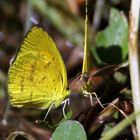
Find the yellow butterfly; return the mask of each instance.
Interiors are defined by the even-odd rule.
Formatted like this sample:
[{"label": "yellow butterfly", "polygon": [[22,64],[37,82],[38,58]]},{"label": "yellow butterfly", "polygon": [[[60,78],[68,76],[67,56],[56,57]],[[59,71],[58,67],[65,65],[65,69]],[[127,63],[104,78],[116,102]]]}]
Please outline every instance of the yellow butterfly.
[{"label": "yellow butterfly", "polygon": [[24,40],[19,49],[17,55],[12,63],[9,70],[8,77],[8,90],[10,98],[10,101],[12,105],[18,107],[35,108],[39,108],[44,109],[48,108],[53,104],[57,107],[61,104],[64,99],[70,94],[70,91],[66,88],[68,87],[66,69],[64,63],[60,54],[54,42],[48,34],[40,28],[38,27],[33,27]]}]

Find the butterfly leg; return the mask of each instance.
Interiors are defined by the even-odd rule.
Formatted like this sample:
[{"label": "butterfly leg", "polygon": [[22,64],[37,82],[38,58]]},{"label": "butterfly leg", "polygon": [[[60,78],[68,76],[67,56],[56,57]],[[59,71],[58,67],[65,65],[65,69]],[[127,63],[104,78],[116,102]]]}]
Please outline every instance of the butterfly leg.
[{"label": "butterfly leg", "polygon": [[65,104],[63,106],[63,110],[62,108],[64,118],[67,119],[65,112],[66,105],[68,104],[69,106],[70,102],[69,99],[67,99],[63,101],[62,104]]},{"label": "butterfly leg", "polygon": [[45,121],[51,109],[53,108],[54,104],[53,102],[52,104],[49,108],[43,120],[44,121]]},{"label": "butterfly leg", "polygon": [[85,91],[87,90],[83,90],[83,94],[84,93],[86,97],[87,94],[90,98],[91,104],[93,106],[92,94],[93,95],[94,95],[101,107],[104,108],[103,104],[101,103],[96,93],[94,92],[90,92],[92,93]]}]

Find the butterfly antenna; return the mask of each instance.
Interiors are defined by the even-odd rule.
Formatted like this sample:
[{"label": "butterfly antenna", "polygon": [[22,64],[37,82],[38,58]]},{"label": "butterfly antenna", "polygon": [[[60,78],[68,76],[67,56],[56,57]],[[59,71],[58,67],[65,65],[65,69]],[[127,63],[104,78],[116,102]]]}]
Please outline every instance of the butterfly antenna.
[{"label": "butterfly antenna", "polygon": [[54,102],[49,108],[43,120],[44,121],[45,121],[50,111],[53,107],[54,106]]},{"label": "butterfly antenna", "polygon": [[65,111],[65,109],[68,102],[68,106],[70,103],[69,99],[67,99],[63,101],[62,104],[65,104],[63,106],[63,110],[62,108],[64,118],[67,119]]}]

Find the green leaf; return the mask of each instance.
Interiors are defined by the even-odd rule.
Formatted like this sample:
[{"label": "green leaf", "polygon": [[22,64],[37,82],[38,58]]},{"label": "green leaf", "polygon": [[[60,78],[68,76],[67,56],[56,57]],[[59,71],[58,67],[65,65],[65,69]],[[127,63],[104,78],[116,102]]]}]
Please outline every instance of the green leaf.
[{"label": "green leaf", "polygon": [[52,140],[87,140],[86,134],[82,125],[77,121],[67,120],[69,121],[65,121],[60,124],[56,129],[52,136]]},{"label": "green leaf", "polygon": [[128,24],[126,19],[123,13],[113,8],[112,10],[111,8],[110,20],[109,25],[106,29],[102,31],[97,33],[95,41],[97,49],[98,50],[96,50],[100,58],[103,62],[111,64],[114,63],[118,64],[125,60],[127,56],[128,52]]}]

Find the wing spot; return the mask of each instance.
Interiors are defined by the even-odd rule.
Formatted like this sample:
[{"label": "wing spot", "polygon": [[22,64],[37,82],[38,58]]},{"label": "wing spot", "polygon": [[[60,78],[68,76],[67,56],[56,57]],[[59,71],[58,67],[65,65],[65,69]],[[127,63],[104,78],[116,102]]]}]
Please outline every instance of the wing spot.
[{"label": "wing spot", "polygon": [[41,80],[42,81],[46,79],[46,77],[44,75]]},{"label": "wing spot", "polygon": [[45,71],[47,69],[47,65],[45,65],[44,67]]},{"label": "wing spot", "polygon": [[49,66],[51,63],[50,61],[47,65]]},{"label": "wing spot", "polygon": [[29,101],[32,101],[33,92],[30,92],[30,96]]},{"label": "wing spot", "polygon": [[43,53],[42,55],[43,59],[45,56]]},{"label": "wing spot", "polygon": [[30,75],[29,80],[32,81],[33,81],[33,77],[34,76]]},{"label": "wing spot", "polygon": [[31,81],[33,81],[34,78],[33,75],[35,71],[36,61],[31,65],[31,69],[29,79]]},{"label": "wing spot", "polygon": [[21,84],[21,94],[23,92],[24,88],[24,77],[21,77],[20,86]]},{"label": "wing spot", "polygon": [[35,66],[36,62],[32,65],[31,66],[31,74],[35,72]]}]

